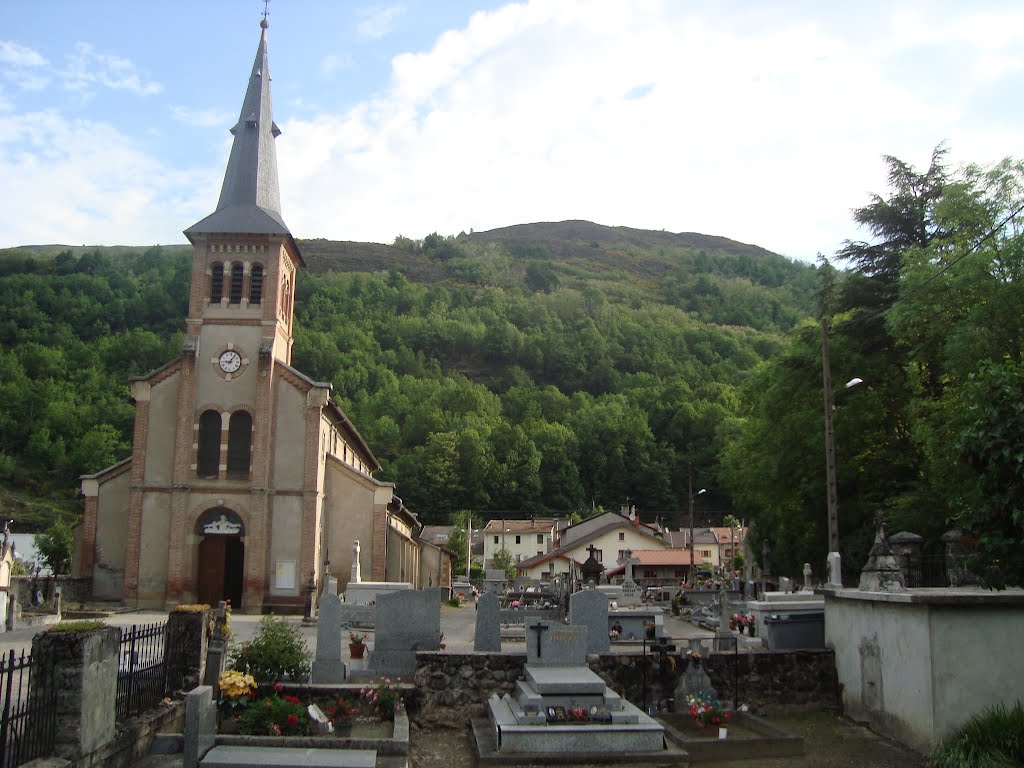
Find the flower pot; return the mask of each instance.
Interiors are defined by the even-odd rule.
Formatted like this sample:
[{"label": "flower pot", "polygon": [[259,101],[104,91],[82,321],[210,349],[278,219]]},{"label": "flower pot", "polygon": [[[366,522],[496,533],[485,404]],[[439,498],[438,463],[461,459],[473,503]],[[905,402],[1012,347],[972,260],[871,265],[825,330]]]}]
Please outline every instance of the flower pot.
[{"label": "flower pot", "polygon": [[353,725],[352,720],[342,720],[333,722],[334,728],[334,732],[336,736],[345,737],[351,736]]},{"label": "flower pot", "polygon": [[446,644],[442,642],[438,644],[440,645],[439,646],[440,650],[444,650],[446,648]]},{"label": "flower pot", "polygon": [[366,647],[365,643],[349,643],[350,657],[353,659],[363,659]]}]

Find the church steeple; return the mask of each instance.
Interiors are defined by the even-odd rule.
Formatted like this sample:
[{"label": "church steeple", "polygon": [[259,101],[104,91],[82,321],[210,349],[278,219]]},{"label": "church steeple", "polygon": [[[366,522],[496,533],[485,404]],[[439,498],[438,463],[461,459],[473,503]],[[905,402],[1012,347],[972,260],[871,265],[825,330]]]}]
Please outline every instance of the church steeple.
[{"label": "church steeple", "polygon": [[259,44],[238,120],[231,132],[234,137],[217,208],[214,213],[184,231],[192,242],[194,235],[236,233],[291,235],[281,215],[275,140],[281,132],[273,120],[266,31],[269,25],[265,17],[260,23],[262,30]]}]

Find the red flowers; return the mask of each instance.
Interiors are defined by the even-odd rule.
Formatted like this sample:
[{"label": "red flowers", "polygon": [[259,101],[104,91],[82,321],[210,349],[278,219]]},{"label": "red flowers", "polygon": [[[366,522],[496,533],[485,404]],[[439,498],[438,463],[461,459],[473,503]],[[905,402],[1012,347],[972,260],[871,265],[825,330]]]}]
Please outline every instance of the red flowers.
[{"label": "red flowers", "polygon": [[287,716],[287,722],[289,726],[295,726],[298,724],[299,720],[297,716],[293,714]]}]

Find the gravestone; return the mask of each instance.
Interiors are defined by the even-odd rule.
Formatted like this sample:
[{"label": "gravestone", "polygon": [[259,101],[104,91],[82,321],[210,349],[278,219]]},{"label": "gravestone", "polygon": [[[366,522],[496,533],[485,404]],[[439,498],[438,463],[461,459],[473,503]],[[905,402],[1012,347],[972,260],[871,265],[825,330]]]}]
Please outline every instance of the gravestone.
[{"label": "gravestone", "polygon": [[439,651],[440,633],[440,605],[430,592],[415,590],[404,590],[388,594],[382,594],[377,602],[374,648],[370,655],[369,668],[374,674],[413,676],[416,670],[416,651]]},{"label": "gravestone", "polygon": [[736,650],[736,642],[729,628],[730,622],[730,609],[728,595],[724,588],[719,591],[718,607],[719,611],[718,622],[715,639],[715,650],[722,651]]},{"label": "gravestone", "polygon": [[641,591],[639,587],[635,582],[633,578],[633,565],[639,564],[640,560],[632,557],[632,551],[627,549],[624,553],[624,557],[618,560],[619,564],[624,564],[624,578],[622,584],[622,597],[618,604],[625,606],[632,606],[641,604]]},{"label": "gravestone", "polygon": [[586,657],[586,633],[583,627],[553,622],[534,617],[528,617],[525,622],[527,653],[527,664],[536,667],[546,666],[561,667],[585,667]]},{"label": "gravestone", "polygon": [[842,588],[841,554],[837,552],[830,552],[827,556],[827,562],[829,578],[829,586],[836,588]]},{"label": "gravestone", "polygon": [[787,577],[779,577],[779,591],[784,593],[788,593],[792,592],[792,580]]},{"label": "gravestone", "polygon": [[586,652],[591,653],[601,653],[608,652],[610,647],[608,622],[609,612],[609,601],[606,595],[591,588],[577,592],[570,596],[569,620],[571,625],[582,626],[586,628]]},{"label": "gravestone", "polygon": [[183,747],[183,768],[196,768],[207,753],[214,747],[216,728],[216,707],[213,702],[212,687],[203,685],[195,688],[185,695],[185,717]]},{"label": "gravestone", "polygon": [[804,589],[809,590],[812,588],[811,578],[812,574],[812,570],[809,563],[804,563],[803,568],[804,585]]},{"label": "gravestone", "polygon": [[500,600],[493,592],[486,592],[477,600],[476,624],[474,642],[474,651],[481,652],[501,652],[500,623]]},{"label": "gravestone", "polygon": [[341,601],[338,595],[330,592],[325,592],[320,598],[317,626],[316,654],[311,668],[311,682],[320,684],[345,682],[346,677],[346,667],[342,657],[341,624]]},{"label": "gravestone", "polygon": [[717,693],[703,665],[700,655],[702,647],[699,640],[690,640],[690,653],[687,659],[687,666],[677,683],[674,693],[677,711],[685,711],[687,696],[708,693],[712,700],[718,699]]}]

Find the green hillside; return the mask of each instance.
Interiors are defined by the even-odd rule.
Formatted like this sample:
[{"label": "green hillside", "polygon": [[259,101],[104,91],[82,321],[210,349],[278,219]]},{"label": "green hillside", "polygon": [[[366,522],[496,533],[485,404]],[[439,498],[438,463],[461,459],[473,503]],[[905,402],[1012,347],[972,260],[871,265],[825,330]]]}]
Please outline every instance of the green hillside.
[{"label": "green hillside", "polygon": [[[716,427],[736,409],[738,386],[760,362],[780,349],[782,333],[810,312],[816,270],[757,248],[721,238],[607,227],[585,222],[562,222],[413,240],[399,237],[393,245],[312,240],[298,241],[308,267],[298,285],[293,364],[315,378],[334,382],[336,399],[350,413],[409,506],[430,520],[459,508],[567,512],[630,502],[648,514],[680,508],[687,463],[713,473]],[[0,301],[10,310],[0,324],[0,367],[5,395],[0,406],[0,482],[41,495],[73,496],[77,477],[128,456],[132,412],[126,379],[154,369],[178,354],[186,306],[189,256],[187,247],[78,249],[49,246],[0,253]],[[728,510],[729,498],[716,490],[713,508]]]}]

